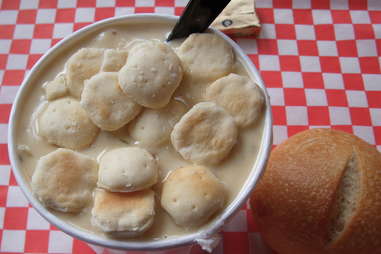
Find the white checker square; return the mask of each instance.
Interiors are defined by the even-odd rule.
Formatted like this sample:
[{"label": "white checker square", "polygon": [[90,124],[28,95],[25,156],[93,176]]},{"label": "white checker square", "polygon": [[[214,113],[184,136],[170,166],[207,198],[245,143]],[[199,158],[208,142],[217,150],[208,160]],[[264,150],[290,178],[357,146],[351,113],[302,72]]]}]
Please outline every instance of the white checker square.
[{"label": "white checker square", "polygon": [[39,9],[37,10],[36,23],[39,24],[54,23],[56,14],[56,10],[54,9]]},{"label": "white checker square", "polygon": [[313,20],[314,24],[332,24],[332,18],[330,10],[312,10]]},{"label": "white checker square", "polygon": [[262,28],[260,31],[259,38],[264,39],[274,39],[276,38],[275,25],[273,24],[261,24]]},{"label": "white checker square", "polygon": [[268,94],[269,92],[270,100],[271,105],[281,106],[285,105],[284,98],[284,93],[283,88],[267,88]]},{"label": "white checker square", "polygon": [[360,73],[360,67],[359,63],[358,58],[354,57],[340,57],[339,59],[342,73]]},{"label": "white checker square", "polygon": [[6,40],[0,39],[0,53],[4,54],[8,54],[10,50],[11,44],[11,40]]},{"label": "white checker square", "polygon": [[375,139],[374,135],[373,128],[369,126],[353,126],[353,130],[354,134],[364,140],[370,144],[375,145]]},{"label": "white checker square", "polygon": [[26,207],[28,206],[28,202],[22,192],[19,186],[9,186],[8,191],[7,202],[7,206],[10,207]]},{"label": "white checker square", "polygon": [[0,168],[0,185],[6,186],[4,185],[9,185],[10,176],[11,172],[11,167],[8,165],[1,165]]},{"label": "white checker square", "polygon": [[380,37],[381,39],[381,24],[372,24],[374,33],[375,33],[375,38],[379,39]]},{"label": "white checker square", "polygon": [[274,19],[276,24],[292,24],[294,23],[292,10],[288,9],[274,9]]},{"label": "white checker square", "polygon": [[308,125],[308,118],[307,109],[306,107],[298,106],[287,106],[286,109],[286,113],[287,125]]},{"label": "white checker square", "polygon": [[14,10],[1,10],[0,13],[0,23],[1,25],[6,24],[16,24],[17,19],[18,11]]},{"label": "white checker square", "polygon": [[138,7],[150,7],[154,6],[155,2],[154,0],[135,0],[135,6]]},{"label": "white checker square", "polygon": [[381,75],[377,74],[364,74],[362,75],[364,82],[364,86],[366,90],[371,91],[381,91]]},{"label": "white checker square", "polygon": [[310,106],[328,106],[326,94],[324,90],[322,89],[305,89],[306,99],[307,105]]},{"label": "white checker square", "polygon": [[95,8],[77,8],[75,14],[75,22],[93,22],[95,18]]},{"label": "white checker square", "polygon": [[356,40],[356,44],[358,52],[358,56],[361,57],[373,56],[377,56],[377,49],[376,45],[375,40]]},{"label": "white checker square", "polygon": [[76,6],[77,0],[58,0],[58,8],[75,8]]},{"label": "white checker square", "polygon": [[28,24],[19,24],[15,26],[14,34],[13,38],[16,39],[31,39],[33,36],[34,29],[34,25]]},{"label": "white checker square", "polygon": [[346,107],[329,107],[329,111],[330,119],[332,125],[351,125],[351,119],[349,111],[350,110]]},{"label": "white checker square", "polygon": [[302,74],[299,72],[282,72],[281,75],[282,75],[283,87],[290,88],[303,88],[303,81]]},{"label": "white checker square", "polygon": [[167,14],[174,15],[175,11],[173,7],[156,7],[155,9],[155,13],[162,14]]},{"label": "white checker square", "polygon": [[372,122],[372,124],[375,126],[381,126],[381,109],[379,108],[369,108]]},{"label": "white checker square", "polygon": [[4,226],[4,219],[5,209],[4,207],[0,207],[0,228],[3,228]]},{"label": "white checker square", "polygon": [[380,10],[380,1],[378,0],[370,0],[366,1],[368,2],[368,10]]},{"label": "white checker square", "polygon": [[25,0],[21,0],[20,5],[20,9],[34,9],[38,8],[38,1]]},{"label": "white checker square", "polygon": [[252,39],[237,38],[237,43],[243,51],[247,54],[257,54],[257,44],[256,40]]},{"label": "white checker square", "polygon": [[3,81],[3,79],[4,71],[2,70],[0,70],[0,85]]},{"label": "white checker square", "polygon": [[330,73],[323,73],[323,75],[324,87],[327,89],[344,89],[344,83],[343,79],[342,74]]},{"label": "white checker square", "polygon": [[261,0],[256,0],[255,3],[255,7],[258,8],[271,8],[273,7],[272,2],[273,1]]},{"label": "white checker square", "polygon": [[371,23],[368,11],[352,10],[350,12],[351,19],[353,24],[367,24]]},{"label": "white checker square", "polygon": [[279,57],[275,55],[259,55],[259,65],[261,70],[280,70]]},{"label": "white checker square", "polygon": [[335,41],[317,41],[318,51],[320,56],[338,56],[338,52],[337,48],[336,43]]},{"label": "white checker square", "polygon": [[347,10],[349,9],[348,4],[348,2],[346,1],[330,1],[330,8],[336,10]]},{"label": "white checker square", "polygon": [[298,55],[298,49],[297,44],[295,40],[277,40],[278,48],[280,56],[281,55]]},{"label": "white checker square", "polygon": [[278,145],[280,144],[288,138],[288,133],[287,128],[286,126],[282,126],[274,125],[273,128],[273,134],[274,132],[273,139],[273,143],[274,145]]},{"label": "white checker square", "polygon": [[247,232],[247,220],[246,211],[242,210],[239,210],[228,222],[228,223],[224,225],[223,230],[226,232]]},{"label": "white checker square", "polygon": [[49,49],[51,46],[51,40],[49,39],[33,39],[31,42],[31,47],[30,51],[31,53],[40,54],[44,53],[49,50]]},{"label": "white checker square", "polygon": [[22,70],[26,68],[27,64],[28,55],[22,54],[9,54],[6,68],[9,70]]},{"label": "white checker square", "polygon": [[381,152],[381,145],[379,145],[377,146],[376,147],[379,152]]},{"label": "white checker square", "polygon": [[131,14],[135,13],[134,12],[134,8],[132,7],[118,7],[116,8],[115,9],[115,16],[121,16]]},{"label": "white checker square", "polygon": [[295,25],[296,37],[299,40],[315,40],[316,36],[315,35],[314,27],[311,25]]},{"label": "white checker square", "polygon": [[115,5],[115,0],[96,0],[96,6],[99,7],[114,7]]},{"label": "white checker square", "polygon": [[348,102],[348,105],[351,107],[368,107],[368,104],[366,95],[364,91],[350,90],[345,90]]},{"label": "white checker square", "polygon": [[5,230],[2,232],[1,251],[2,252],[18,252],[23,253],[24,251],[25,238],[26,232],[23,230]]},{"label": "white checker square", "polygon": [[69,236],[63,232],[59,231],[50,231],[49,234],[49,241],[48,252],[51,253],[71,253],[72,251],[73,239]]},{"label": "white checker square", "polygon": [[178,7],[185,7],[189,1],[190,0],[175,0],[175,6]]},{"label": "white checker square", "polygon": [[73,31],[73,24],[69,23],[57,23],[59,24],[54,24],[53,37],[54,38],[62,38],[72,33]]},{"label": "white checker square", "polygon": [[320,62],[319,57],[315,56],[300,56],[300,60],[301,68],[302,72],[320,72],[321,70]]},{"label": "white checker square", "polygon": [[311,4],[309,0],[302,0],[304,1],[296,0],[292,0],[292,5],[293,9],[311,9]]},{"label": "white checker square", "polygon": [[351,40],[355,39],[354,29],[352,24],[334,24],[334,28],[335,36],[336,40]]},{"label": "white checker square", "polygon": [[[7,140],[8,126],[7,124],[0,124],[0,144],[7,144]],[[2,167],[0,164],[0,169],[1,171]],[[0,180],[0,185],[1,183],[1,178]]]},{"label": "white checker square", "polygon": [[47,230],[50,228],[50,224],[33,208],[29,208],[28,210],[27,225],[27,229],[30,230]]}]

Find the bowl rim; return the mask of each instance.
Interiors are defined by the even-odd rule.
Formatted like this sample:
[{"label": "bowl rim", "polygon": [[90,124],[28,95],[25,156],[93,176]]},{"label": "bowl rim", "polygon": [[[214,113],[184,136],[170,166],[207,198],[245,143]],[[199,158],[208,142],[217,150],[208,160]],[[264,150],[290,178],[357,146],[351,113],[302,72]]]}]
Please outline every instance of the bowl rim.
[{"label": "bowl rim", "polygon": [[193,233],[159,240],[143,241],[107,239],[89,232],[69,223],[66,222],[53,214],[39,202],[37,198],[31,192],[17,160],[17,146],[15,140],[17,116],[20,112],[21,104],[21,99],[26,92],[28,87],[33,84],[33,78],[39,75],[38,71],[41,66],[47,63],[57,49],[68,47],[70,43],[100,27],[122,22],[125,21],[133,21],[155,20],[174,23],[178,20],[178,16],[159,14],[131,14],[122,16],[105,19],[82,28],[64,38],[46,52],[37,62],[28,73],[19,88],[11,109],[8,127],[8,150],[11,167],[17,182],[27,199],[43,218],[64,232],[71,236],[87,242],[91,244],[98,245],[109,248],[127,250],[158,250],[178,247],[195,243],[199,239],[206,239],[214,235],[219,232],[226,221],[245,203],[263,172],[267,163],[272,145],[272,116],[269,96],[259,73],[249,58],[235,42],[223,33],[212,28],[209,28],[210,31],[220,36],[232,46],[236,55],[243,61],[241,61],[249,75],[256,80],[265,96],[264,122],[261,143],[257,156],[249,175],[234,200],[208,225]]}]

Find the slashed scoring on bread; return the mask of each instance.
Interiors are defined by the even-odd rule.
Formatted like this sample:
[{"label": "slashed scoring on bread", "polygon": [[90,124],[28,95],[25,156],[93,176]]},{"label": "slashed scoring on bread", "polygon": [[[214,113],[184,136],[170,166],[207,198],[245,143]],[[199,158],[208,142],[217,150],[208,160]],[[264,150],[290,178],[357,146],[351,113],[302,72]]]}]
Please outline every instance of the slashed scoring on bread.
[{"label": "slashed scoring on bread", "polygon": [[97,176],[97,163],[92,159],[86,156],[68,149],[60,148],[44,156],[39,159],[35,170],[32,177],[31,186],[34,193],[43,204],[48,207],[63,212],[78,212],[84,207],[88,205],[91,199],[92,192],[96,184]]},{"label": "slashed scoring on bread", "polygon": [[114,192],[130,192],[144,189],[151,186],[157,182],[158,174],[158,166],[153,156],[149,152],[142,148],[136,147],[125,147],[121,148],[115,149],[109,151],[102,156],[100,162],[99,171],[98,186]]},{"label": "slashed scoring on bread", "polygon": [[154,220],[155,210],[155,204],[154,193],[152,190],[148,189],[141,191],[126,193],[119,193],[111,192],[101,189],[96,189],[94,193],[94,205],[91,212],[92,216],[91,223],[105,232],[120,237],[134,237],[143,233],[151,226]]},{"label": "slashed scoring on bread", "polygon": [[212,173],[208,168],[195,165],[179,168],[171,172],[164,182],[163,185],[161,197],[161,205],[170,215],[178,225],[188,227],[194,227],[202,224],[209,220],[211,216],[215,214],[219,210],[223,208],[226,198],[225,189],[223,185]]},{"label": "slashed scoring on bread", "polygon": [[193,106],[180,120],[175,126],[171,134],[171,141],[174,147],[181,155],[185,160],[189,160],[196,163],[205,164],[216,164],[227,156],[237,140],[237,128],[233,118],[221,107],[212,102],[202,102]]}]

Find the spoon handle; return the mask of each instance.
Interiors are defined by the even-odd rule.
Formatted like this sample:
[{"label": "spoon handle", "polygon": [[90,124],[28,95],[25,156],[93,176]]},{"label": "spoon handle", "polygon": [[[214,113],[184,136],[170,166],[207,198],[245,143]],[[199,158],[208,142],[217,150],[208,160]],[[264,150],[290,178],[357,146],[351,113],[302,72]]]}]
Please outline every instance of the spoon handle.
[{"label": "spoon handle", "polygon": [[192,33],[199,33],[204,32],[215,19],[222,11],[231,0],[190,0],[187,5],[179,20],[169,35],[166,41],[169,41],[174,39],[186,37]]}]

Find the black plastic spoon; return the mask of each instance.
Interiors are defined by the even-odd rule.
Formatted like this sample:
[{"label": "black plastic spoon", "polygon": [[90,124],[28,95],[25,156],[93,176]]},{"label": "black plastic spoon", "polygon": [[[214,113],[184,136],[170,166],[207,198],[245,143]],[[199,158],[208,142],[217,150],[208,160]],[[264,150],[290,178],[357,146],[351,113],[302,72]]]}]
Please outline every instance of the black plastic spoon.
[{"label": "black plastic spoon", "polygon": [[186,37],[192,33],[199,33],[204,32],[222,11],[231,0],[190,0],[187,5],[179,20],[169,35],[167,41],[173,40],[174,39]]}]

